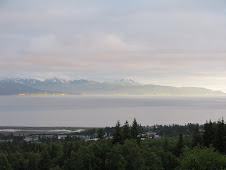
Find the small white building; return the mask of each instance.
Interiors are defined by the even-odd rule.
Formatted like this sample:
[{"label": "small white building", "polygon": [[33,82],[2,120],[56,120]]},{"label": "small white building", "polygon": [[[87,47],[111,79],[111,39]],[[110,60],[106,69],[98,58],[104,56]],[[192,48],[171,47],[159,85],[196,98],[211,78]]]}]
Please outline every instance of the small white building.
[{"label": "small white building", "polygon": [[68,136],[66,135],[58,135],[58,138],[59,140],[64,139]]},{"label": "small white building", "polygon": [[33,141],[33,139],[28,137],[29,138],[25,138],[24,141],[29,142]]}]

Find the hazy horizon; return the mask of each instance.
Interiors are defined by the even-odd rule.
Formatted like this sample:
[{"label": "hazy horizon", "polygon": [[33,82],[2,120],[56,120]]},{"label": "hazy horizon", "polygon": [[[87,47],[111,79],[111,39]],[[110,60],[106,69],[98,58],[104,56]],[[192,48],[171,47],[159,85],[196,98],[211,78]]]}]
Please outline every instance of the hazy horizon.
[{"label": "hazy horizon", "polygon": [[164,85],[162,84],[146,83],[144,81],[144,83],[136,81],[132,79],[122,79],[124,78],[108,81],[101,81],[89,79],[77,79],[69,78],[71,79],[67,78],[66,79],[55,77],[49,78],[43,79],[45,78],[37,78],[21,77],[22,78],[16,77],[7,77],[1,78],[0,76],[0,80],[15,79],[13,80],[22,79],[34,79],[38,80],[42,82],[47,80],[51,80],[52,78],[52,80],[57,79],[64,81],[70,81],[79,80],[83,80],[92,81],[100,83],[116,83],[122,81],[134,81],[132,82],[137,83],[141,85],[154,85],[165,86],[182,88],[185,87],[204,88],[215,91],[220,91],[226,93],[226,91],[221,90],[217,90],[213,89],[200,86],[195,86],[197,87],[191,86],[176,86],[176,85],[174,86],[170,85],[172,86],[165,84]]},{"label": "hazy horizon", "polygon": [[122,124],[127,120],[131,123],[135,117],[138,122],[145,126],[147,125],[162,124],[175,124],[198,123],[204,123],[209,120],[216,121],[226,116],[226,107],[225,103],[226,99],[225,97],[167,97],[163,97],[125,96],[49,96],[0,96],[0,104],[1,102],[0,113],[1,117],[0,122],[0,126],[47,126],[51,127],[60,126],[88,127],[99,127],[114,126],[119,119]]}]

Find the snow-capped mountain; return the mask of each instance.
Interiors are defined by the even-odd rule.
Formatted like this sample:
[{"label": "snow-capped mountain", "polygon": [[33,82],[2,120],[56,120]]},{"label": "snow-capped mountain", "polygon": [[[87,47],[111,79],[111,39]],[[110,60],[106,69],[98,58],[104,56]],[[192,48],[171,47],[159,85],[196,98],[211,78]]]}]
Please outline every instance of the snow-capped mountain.
[{"label": "snow-capped mountain", "polygon": [[141,84],[130,79],[123,79],[112,82],[106,83],[102,83],[95,81],[86,80],[82,79],[78,80],[65,80],[56,78],[48,79],[43,81],[35,79],[22,79],[16,78],[18,79],[8,79],[0,80],[0,93],[5,95],[10,94],[16,94],[27,93],[31,94],[44,93],[51,94],[55,93],[74,94],[102,95],[113,95],[117,94],[128,95],[225,95],[225,93],[218,91],[214,91],[207,89],[203,88],[187,87],[182,87],[180,88],[167,86],[153,85],[152,84],[148,85]]},{"label": "snow-capped mountain", "polygon": [[112,83],[121,84],[138,84],[140,83],[133,81],[135,80],[129,79],[119,79],[121,80],[117,80]]}]

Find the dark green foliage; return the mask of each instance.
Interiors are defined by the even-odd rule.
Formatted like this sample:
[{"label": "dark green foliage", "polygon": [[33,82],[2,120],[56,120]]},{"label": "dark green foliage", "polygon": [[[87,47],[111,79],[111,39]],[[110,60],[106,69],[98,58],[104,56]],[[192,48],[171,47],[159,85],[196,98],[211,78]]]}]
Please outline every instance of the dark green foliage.
[{"label": "dark green foliage", "polygon": [[141,150],[136,141],[137,140],[126,140],[122,146],[123,155],[127,163],[126,165],[126,169],[133,170],[142,169],[144,166],[144,160],[142,158],[142,154]]},{"label": "dark green foliage", "polygon": [[205,123],[204,126],[204,127],[203,142],[204,146],[209,147],[211,145],[213,145],[214,141],[215,134],[214,133],[214,128],[212,122],[210,121],[209,123]]},{"label": "dark green foliage", "polygon": [[23,154],[19,152],[14,152],[16,153],[11,153],[9,156],[9,160],[11,163],[13,169],[16,170],[22,170],[27,168],[27,166],[28,160],[27,162],[25,158],[24,160],[24,156]]},{"label": "dark green foliage", "polygon": [[[41,143],[24,142],[19,140],[10,134],[11,137],[16,139],[12,142],[8,141],[0,143],[0,169],[33,170],[49,169],[52,170],[81,170],[85,169],[100,170],[128,169],[131,170],[135,169],[142,170],[159,170],[163,169],[167,170],[176,169],[226,169],[225,165],[226,141],[226,128],[223,120],[216,123],[207,122],[203,130],[203,126],[199,126],[190,124],[183,126],[163,126],[157,125],[152,128],[139,126],[135,119],[132,126],[130,126],[127,121],[122,128],[118,121],[115,128],[109,128],[101,129],[98,132],[100,140],[96,141],[91,140],[87,141],[69,136],[64,140],[57,140],[57,138],[47,139],[40,139]],[[167,137],[156,139],[147,139],[140,140],[139,134],[149,132],[157,131],[164,132],[164,136],[167,136],[166,131],[170,131],[173,129],[172,133],[177,134],[182,132],[179,136]],[[109,133],[113,131],[114,129],[114,134],[112,139],[107,137],[103,138],[103,132]],[[88,130],[91,135],[96,132],[96,128]],[[192,131],[192,138],[189,137]],[[202,143],[202,136],[205,140]],[[209,147],[204,147],[204,143],[208,146]]]},{"label": "dark green foliage", "polygon": [[124,170],[126,166],[127,163],[125,159],[122,154],[121,144],[120,146],[120,144],[116,144],[111,150],[111,151],[107,153],[105,163],[105,168],[108,170]]},{"label": "dark green foliage", "polygon": [[37,170],[38,168],[38,162],[39,164],[38,159],[38,154],[32,152],[29,154],[28,165],[28,169],[31,170]]},{"label": "dark green foliage", "polygon": [[131,138],[130,129],[128,122],[129,121],[126,121],[123,127],[123,138],[124,142],[126,139],[130,139]]},{"label": "dark green foliage", "polygon": [[[63,150],[63,146],[57,143],[50,143],[48,149],[48,151],[52,161],[52,164],[56,165],[63,166],[64,160],[62,160],[65,155],[64,154]],[[74,149],[74,145],[69,145],[70,148],[71,146],[71,149],[67,149],[67,153],[68,152],[72,149]],[[71,142],[69,143],[71,144]]]},{"label": "dark green foliage", "polygon": [[165,152],[169,151],[169,147],[168,140],[167,137],[164,142],[163,148]]},{"label": "dark green foliage", "polygon": [[94,168],[94,161],[95,157],[94,153],[86,146],[84,146],[80,148],[78,152],[77,160],[76,163],[77,161],[76,167],[80,170],[90,170]]},{"label": "dark green foliage", "polygon": [[182,152],[183,146],[184,148],[184,143],[182,134],[180,134],[178,142],[175,150],[175,154],[176,156],[180,156],[180,155]]},{"label": "dark green foliage", "polygon": [[52,170],[62,170],[58,164],[55,168],[51,169]]},{"label": "dark green foliage", "polygon": [[152,170],[159,170],[163,169],[162,165],[162,161],[160,157],[159,157],[153,152],[152,152],[150,148],[146,147],[147,148],[142,149],[143,154],[144,166],[145,168],[143,169]]},{"label": "dark green foliage", "polygon": [[113,144],[119,143],[122,144],[123,140],[122,131],[120,126],[121,126],[119,121],[118,121],[115,127],[115,130],[113,134],[113,141],[112,139]]},{"label": "dark green foliage", "polygon": [[108,153],[110,150],[111,149],[110,146],[111,143],[107,141],[103,141],[105,140],[99,142],[93,143],[92,142],[89,146],[89,150],[93,153],[95,157],[94,162],[95,162],[93,166],[94,169],[104,169],[105,165],[106,153]]},{"label": "dark green foliage", "polygon": [[96,137],[100,140],[104,138],[104,132],[102,128],[98,130],[98,137]]},{"label": "dark green foliage", "polygon": [[225,134],[224,130],[225,131],[224,127],[225,129],[224,125],[225,127],[224,122],[224,120],[220,121],[219,120],[216,126],[215,134],[214,147],[219,151],[222,153],[224,152],[224,148],[225,146],[226,147],[225,145],[224,147],[224,132]]},{"label": "dark green foliage", "polygon": [[42,150],[39,164],[39,168],[43,170],[49,170],[51,166],[51,158],[47,150],[47,149],[43,150],[43,152]]},{"label": "dark green foliage", "polygon": [[174,124],[172,125],[155,125],[153,128],[153,132],[155,132],[161,136],[166,137],[173,137],[181,135],[179,134],[185,135],[186,135],[186,136],[190,134],[190,132],[192,132],[196,125],[197,124],[193,124],[179,125]]},{"label": "dark green foliage", "polygon": [[73,151],[71,151],[70,157],[65,160],[64,167],[65,170],[72,170],[76,169],[77,165],[78,155]]},{"label": "dark green foliage", "polygon": [[134,139],[138,139],[139,132],[138,128],[138,124],[136,120],[137,119],[134,119],[131,129],[131,138]]},{"label": "dark green foliage", "polygon": [[190,169],[198,170],[202,170],[211,169],[209,170],[216,169],[225,169],[226,167],[226,157],[217,152],[215,152],[213,148],[204,148],[196,147],[192,149],[189,149],[188,147],[184,149],[182,156],[180,159],[179,164],[180,164],[178,168],[176,169],[187,170],[192,170]]},{"label": "dark green foliage", "polygon": [[3,170],[12,170],[12,168],[8,161],[6,154],[2,153],[0,153],[0,169]]},{"label": "dark green foliage", "polygon": [[224,124],[224,130],[223,141],[224,149],[223,153],[226,154],[226,124]]},{"label": "dark green foliage", "polygon": [[194,129],[192,136],[192,147],[194,147],[198,145],[201,145],[202,141],[202,138],[200,132],[199,125],[197,125]]},{"label": "dark green foliage", "polygon": [[176,156],[171,152],[167,151],[169,152],[165,152],[161,150],[157,152],[159,156],[160,156],[162,161],[162,165],[163,169],[168,170],[175,169],[178,165],[178,160]]},{"label": "dark green foliage", "polygon": [[71,151],[70,157],[65,161],[64,168],[66,170],[82,170],[86,170],[93,169],[95,165],[94,166],[95,161],[94,163],[95,156],[91,149],[90,151],[88,146],[82,146],[78,151],[76,154],[74,151]]}]

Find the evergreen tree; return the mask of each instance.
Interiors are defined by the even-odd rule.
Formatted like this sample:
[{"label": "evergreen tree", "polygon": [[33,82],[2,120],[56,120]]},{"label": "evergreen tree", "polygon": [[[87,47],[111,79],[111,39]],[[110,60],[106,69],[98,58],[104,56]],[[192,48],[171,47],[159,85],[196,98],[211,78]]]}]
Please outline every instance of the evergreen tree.
[{"label": "evergreen tree", "polygon": [[121,144],[120,146],[120,144],[116,144],[111,150],[111,151],[106,154],[105,167],[108,170],[124,170],[126,166],[126,161],[122,154]]},{"label": "evergreen tree", "polygon": [[212,147],[208,148],[204,148],[196,147],[192,149],[190,149],[186,147],[183,152],[183,154],[179,161],[180,166],[176,168],[178,169],[189,170],[218,170],[225,169],[226,167],[226,157],[218,152],[215,151]]},{"label": "evergreen tree", "polygon": [[204,146],[208,147],[214,143],[214,128],[212,122],[210,121],[209,123],[206,123],[205,122],[204,127],[203,142]]},{"label": "evergreen tree", "polygon": [[96,137],[100,140],[104,138],[104,132],[102,128],[98,130],[98,137]]},{"label": "evergreen tree", "polygon": [[75,169],[82,170],[90,170],[94,169],[95,164],[94,159],[95,161],[95,156],[93,152],[88,148],[90,147],[85,146],[84,148],[84,146],[80,148],[78,152],[78,160],[75,162],[77,162],[76,167],[74,167]]},{"label": "evergreen tree", "polygon": [[201,144],[202,140],[201,135],[199,129],[199,125],[197,125],[194,129],[192,136],[192,147],[194,147]]},{"label": "evergreen tree", "polygon": [[[27,167],[26,162],[27,164],[25,157],[24,159],[24,155],[25,151],[21,152],[18,151],[14,153],[11,153],[9,158],[8,158],[10,162],[10,165],[11,163],[13,169],[18,170],[26,169]],[[23,149],[26,150],[26,147]]]},{"label": "evergreen tree", "polygon": [[223,153],[226,154],[226,125],[225,123],[224,128],[223,141],[224,148]]},{"label": "evergreen tree", "polygon": [[169,152],[167,152],[160,150],[157,152],[159,156],[160,156],[162,161],[162,165],[165,170],[171,170],[175,169],[178,165],[178,160],[176,156],[171,152],[167,151]]},{"label": "evergreen tree", "polygon": [[78,155],[79,154],[75,153],[72,149],[71,154],[69,159],[68,157],[68,159],[64,161],[64,165],[63,169],[66,170],[72,170],[76,169],[77,165]]},{"label": "evergreen tree", "polygon": [[42,150],[41,157],[39,164],[39,168],[43,170],[49,170],[51,166],[51,158],[47,150],[48,149],[44,149],[44,150],[43,152]]},{"label": "evergreen tree", "polygon": [[144,167],[145,165],[144,169],[147,170],[161,170],[163,169],[162,165],[162,161],[160,157],[159,157],[153,152],[152,151],[149,147],[145,147],[142,149],[142,153],[144,162]]},{"label": "evergreen tree", "polygon": [[29,156],[28,163],[28,169],[31,170],[37,170],[38,168],[38,162],[37,157],[35,153],[31,152]]},{"label": "evergreen tree", "polygon": [[220,121],[219,120],[216,126],[215,136],[214,147],[222,153],[223,151],[224,153],[224,125],[225,127],[224,122],[224,120]]},{"label": "evergreen tree", "polygon": [[129,121],[126,121],[123,127],[123,138],[124,142],[126,139],[130,139],[131,135],[130,137],[130,128],[128,122]]},{"label": "evergreen tree", "polygon": [[144,164],[145,164],[144,160],[142,156],[142,151],[138,145],[136,140],[126,140],[122,146],[123,155],[127,163],[126,168],[126,169],[131,170],[144,169]]},{"label": "evergreen tree", "polygon": [[138,124],[136,120],[137,119],[134,119],[131,129],[131,138],[134,139],[138,139],[139,130],[138,129]]},{"label": "evergreen tree", "polygon": [[177,143],[175,155],[179,157],[182,152],[183,146],[184,148],[184,143],[182,134],[180,134],[179,137],[178,143]]},{"label": "evergreen tree", "polygon": [[115,129],[113,135],[113,141],[112,139],[113,144],[119,143],[122,144],[122,134],[120,122],[118,121],[115,127]]},{"label": "evergreen tree", "polygon": [[7,157],[4,153],[0,153],[0,169],[3,170],[12,170],[12,166],[9,164]]},{"label": "evergreen tree", "polygon": [[166,153],[169,149],[168,139],[166,138],[164,142],[163,148]]}]

